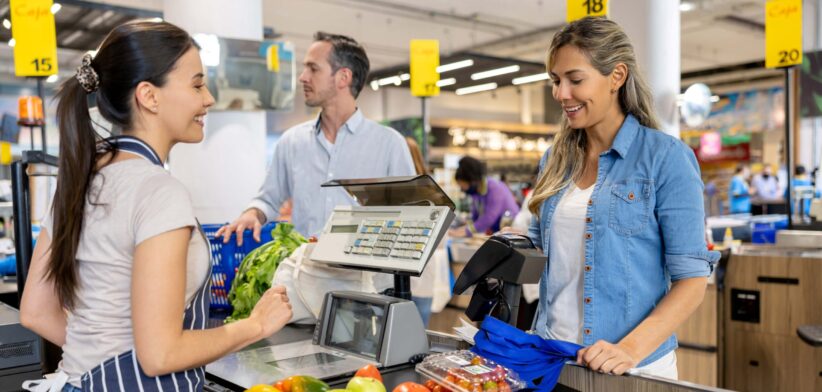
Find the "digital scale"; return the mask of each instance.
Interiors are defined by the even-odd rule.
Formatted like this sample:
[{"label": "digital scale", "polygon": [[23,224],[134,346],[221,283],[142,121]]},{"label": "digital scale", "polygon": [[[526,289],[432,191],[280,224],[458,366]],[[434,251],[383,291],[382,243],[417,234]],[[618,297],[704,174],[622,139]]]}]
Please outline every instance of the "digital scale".
[{"label": "digital scale", "polygon": [[346,291],[330,292],[326,294],[319,319],[312,333],[298,327],[288,326],[271,337],[207,365],[206,370],[210,375],[246,389],[257,384],[270,384],[292,375],[307,375],[326,380],[347,376],[368,364],[385,367],[408,363],[411,358],[430,351],[424,325],[415,304],[410,301],[410,276],[419,276],[454,218],[454,204],[430,176],[421,176],[331,181],[322,186],[342,186],[357,202],[359,206],[341,206],[334,209],[311,255],[313,261],[336,267],[395,274],[394,296]]}]

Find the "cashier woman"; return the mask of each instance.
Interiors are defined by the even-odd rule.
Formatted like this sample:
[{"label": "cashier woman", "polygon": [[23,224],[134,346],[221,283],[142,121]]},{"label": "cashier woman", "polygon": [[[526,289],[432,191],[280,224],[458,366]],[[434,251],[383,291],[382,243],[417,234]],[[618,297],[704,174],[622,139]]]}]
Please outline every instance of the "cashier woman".
[{"label": "cashier woman", "polygon": [[621,374],[635,367],[639,372],[677,379],[674,330],[690,316],[703,299],[709,274],[720,255],[708,251],[704,240],[702,183],[694,154],[684,143],[660,131],[653,107],[651,91],[638,69],[634,50],[624,31],[613,21],[603,18],[584,18],[568,25],[555,35],[549,48],[547,67],[553,86],[553,96],[564,108],[559,132],[540,163],[541,171],[529,208],[535,214],[528,233],[550,258],[540,282],[540,298],[536,330],[541,337],[577,342],[586,347],[579,351],[577,361],[598,372]]},{"label": "cashier woman", "polygon": [[[166,22],[134,21],[116,27],[103,41],[94,57],[86,53],[75,75],[59,87],[57,113],[60,135],[59,171],[53,205],[38,237],[21,302],[20,318],[23,325],[63,349],[57,376],[40,386],[55,391],[139,391],[144,389],[174,391],[201,391],[205,382],[204,365],[278,331],[291,318],[291,306],[282,286],[268,289],[247,319],[207,330],[208,315],[209,247],[193,214],[191,198],[184,186],[162,167],[173,145],[203,140],[203,120],[214,101],[205,84],[199,49],[188,33]],[[102,117],[123,130],[120,137],[99,140],[89,116],[89,98],[94,98]]]}]

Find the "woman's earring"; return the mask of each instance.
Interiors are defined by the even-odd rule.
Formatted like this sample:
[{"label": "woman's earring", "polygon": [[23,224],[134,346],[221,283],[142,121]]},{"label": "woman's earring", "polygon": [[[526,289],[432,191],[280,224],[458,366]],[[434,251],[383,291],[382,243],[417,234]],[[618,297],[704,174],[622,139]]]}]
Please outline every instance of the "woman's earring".
[{"label": "woman's earring", "polygon": [[612,94],[616,93],[617,90],[615,89],[611,89],[610,92]]}]

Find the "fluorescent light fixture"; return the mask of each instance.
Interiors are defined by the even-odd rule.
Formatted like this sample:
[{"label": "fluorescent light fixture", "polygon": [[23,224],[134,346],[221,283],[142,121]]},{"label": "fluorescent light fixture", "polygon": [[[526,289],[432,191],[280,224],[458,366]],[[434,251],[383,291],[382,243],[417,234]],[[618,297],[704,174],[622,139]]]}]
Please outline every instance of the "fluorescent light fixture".
[{"label": "fluorescent light fixture", "polygon": [[411,77],[409,73],[404,73],[400,75],[401,82],[402,81],[406,81],[410,80],[410,76]]},{"label": "fluorescent light fixture", "polygon": [[149,21],[151,22],[158,23],[163,22],[163,18],[157,17],[153,18],[150,18]]},{"label": "fluorescent light fixture", "polygon": [[472,80],[478,80],[497,76],[510,73],[518,72],[520,69],[520,65],[513,65],[504,67],[490,70],[476,73],[472,74],[471,77]]},{"label": "fluorescent light fixture", "polygon": [[2,25],[7,29],[11,29],[11,21],[9,19],[5,18],[4,18],[2,22]]},{"label": "fluorescent light fixture", "polygon": [[456,84],[456,79],[454,78],[448,78],[446,79],[442,79],[436,82],[436,86],[438,87],[442,87]]},{"label": "fluorescent light fixture", "polygon": [[64,39],[62,43],[63,45],[67,45],[76,40],[83,34],[83,30],[76,30]]},{"label": "fluorescent light fixture", "polygon": [[90,29],[95,27],[100,24],[107,19],[114,15],[114,11],[110,10],[106,11],[101,15],[89,23],[88,28]]},{"label": "fluorescent light fixture", "polygon": [[470,59],[460,61],[439,66],[436,68],[436,72],[442,73],[462,68],[473,66],[474,62]]},{"label": "fluorescent light fixture", "polygon": [[58,81],[59,77],[57,74],[52,74],[54,75],[50,75],[46,80],[46,83],[54,83]]},{"label": "fluorescent light fixture", "polygon": [[96,50],[90,50],[85,53],[89,54],[92,58],[93,60],[94,56],[95,58],[98,51]]},{"label": "fluorescent light fixture", "polygon": [[373,91],[377,91],[379,88],[379,82],[376,80],[372,80],[370,83],[370,85]]},{"label": "fluorescent light fixture", "polygon": [[546,80],[550,79],[549,73],[542,73],[516,78],[512,79],[512,84],[517,85],[529,83]]},{"label": "fluorescent light fixture", "polygon": [[717,95],[712,95],[710,98],[710,102],[715,103],[720,101],[720,97]]},{"label": "fluorescent light fixture", "polygon": [[457,89],[456,92],[457,95],[462,95],[491,90],[496,89],[498,85],[495,83],[488,83],[484,84],[478,85]]},{"label": "fluorescent light fixture", "polygon": [[378,80],[378,85],[381,86],[392,84],[399,86],[402,82],[402,80],[400,76],[393,76],[384,78]]},{"label": "fluorescent light fixture", "polygon": [[62,6],[60,3],[53,3],[50,9],[51,13],[54,14],[55,14],[61,10]]},{"label": "fluorescent light fixture", "polygon": [[682,12],[688,12],[693,10],[697,7],[694,3],[687,1],[682,1],[679,6],[679,10]]},{"label": "fluorescent light fixture", "polygon": [[16,40],[13,38],[12,38],[8,41],[8,45],[11,47],[14,47],[16,44]]}]

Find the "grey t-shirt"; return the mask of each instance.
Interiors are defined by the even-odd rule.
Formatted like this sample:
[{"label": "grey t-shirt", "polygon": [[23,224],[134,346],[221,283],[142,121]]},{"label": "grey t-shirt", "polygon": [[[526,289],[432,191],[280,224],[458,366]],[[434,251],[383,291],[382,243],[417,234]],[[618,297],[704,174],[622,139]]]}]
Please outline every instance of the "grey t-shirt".
[{"label": "grey t-shirt", "polygon": [[[86,202],[84,222],[77,253],[79,283],[75,308],[68,315],[67,333],[60,370],[68,374],[70,384],[79,385],[81,375],[107,359],[131,350],[134,345],[131,314],[131,286],[133,257],[136,246],[145,240],[160,234],[183,227],[193,228],[188,251],[185,298],[187,305],[205,281],[209,266],[209,247],[198,230],[189,193],[183,185],[162,168],[142,159],[131,159],[108,165],[93,179],[90,194],[96,205]],[[42,222],[49,235],[53,235],[51,216]]]}]

